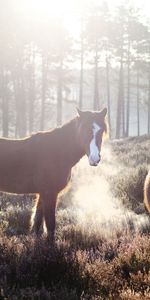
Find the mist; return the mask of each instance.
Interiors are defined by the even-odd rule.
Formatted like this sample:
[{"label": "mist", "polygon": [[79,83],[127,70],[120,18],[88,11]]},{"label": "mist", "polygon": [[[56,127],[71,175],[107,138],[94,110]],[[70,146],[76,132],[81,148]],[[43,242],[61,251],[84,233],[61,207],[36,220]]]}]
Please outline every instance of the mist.
[{"label": "mist", "polygon": [[108,179],[108,175],[111,176],[119,176],[120,172],[123,171],[123,166],[121,166],[117,160],[117,158],[112,155],[111,147],[109,144],[103,146],[102,157],[102,161],[98,167],[89,167],[87,157],[84,157],[74,169],[72,179],[72,184],[73,192],[72,196],[73,200],[73,206],[72,213],[78,225],[84,232],[97,233],[102,234],[106,236],[115,235],[120,231],[126,231],[133,230],[134,232],[138,232],[148,225],[149,219],[145,214],[137,214],[133,211],[124,206],[120,199],[114,197],[113,192]]}]

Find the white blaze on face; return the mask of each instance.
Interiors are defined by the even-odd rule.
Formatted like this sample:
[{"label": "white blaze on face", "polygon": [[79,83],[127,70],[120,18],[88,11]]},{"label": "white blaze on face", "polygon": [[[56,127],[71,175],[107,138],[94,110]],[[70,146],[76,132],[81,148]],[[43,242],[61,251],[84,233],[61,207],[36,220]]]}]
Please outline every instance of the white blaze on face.
[{"label": "white blaze on face", "polygon": [[99,163],[100,159],[100,153],[98,147],[96,143],[96,138],[97,134],[101,129],[101,127],[94,122],[93,125],[93,137],[90,143],[90,148],[89,161],[90,165],[97,165]]}]

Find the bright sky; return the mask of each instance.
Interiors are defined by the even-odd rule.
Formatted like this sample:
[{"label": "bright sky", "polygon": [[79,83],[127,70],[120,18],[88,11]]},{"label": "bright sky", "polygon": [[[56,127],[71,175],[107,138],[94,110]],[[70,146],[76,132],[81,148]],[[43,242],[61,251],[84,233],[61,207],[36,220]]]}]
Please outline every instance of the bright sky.
[{"label": "bright sky", "polygon": [[[20,1],[17,1],[19,6],[22,6],[23,9],[30,9],[31,13],[37,15],[41,15],[42,12],[48,15],[58,16],[64,14],[62,15],[67,15],[71,14],[71,15],[79,13],[79,11],[86,7],[87,7],[88,3],[95,3],[99,4],[103,2],[103,0],[24,0]],[[144,12],[148,15],[150,8],[150,1],[148,0],[132,0],[128,2],[130,2],[135,4],[135,6],[140,7],[144,10]],[[124,0],[107,0],[107,2],[111,8],[114,7],[123,2],[127,2]]]},{"label": "bright sky", "polygon": [[[75,34],[80,31],[79,30],[78,25],[79,27],[79,22],[77,21],[77,17],[79,17],[82,12],[85,13],[87,7],[90,2],[92,6],[93,4],[91,3],[94,3],[100,4],[104,1],[100,0],[20,0],[16,0],[16,9],[21,10],[24,15],[28,15],[30,12],[30,18],[37,19],[43,18],[43,19],[51,17],[62,17],[64,20],[68,28],[74,34]],[[150,14],[149,15],[150,9],[150,1],[148,0],[127,0],[134,4],[137,8],[141,8],[143,10],[143,14],[148,18],[149,18]],[[110,9],[114,9],[115,7],[123,2],[128,2],[124,0],[107,0],[108,6],[109,4]]]}]

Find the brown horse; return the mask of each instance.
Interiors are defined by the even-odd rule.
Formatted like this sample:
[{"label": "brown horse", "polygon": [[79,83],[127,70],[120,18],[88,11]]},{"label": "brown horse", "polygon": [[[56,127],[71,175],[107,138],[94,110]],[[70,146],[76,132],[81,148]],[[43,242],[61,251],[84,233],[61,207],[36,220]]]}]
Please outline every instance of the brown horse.
[{"label": "brown horse", "polygon": [[149,171],[146,177],[144,185],[144,202],[145,206],[149,212],[150,214],[150,171]]},{"label": "brown horse", "polygon": [[39,132],[31,136],[24,139],[13,140],[4,138],[0,139],[0,190],[7,192],[21,194],[34,193],[38,195],[38,199],[36,205],[34,217],[34,228],[37,235],[44,220],[49,237],[53,237],[55,229],[55,212],[57,196],[59,192],[65,188],[71,176],[71,169],[86,153],[89,160],[89,164],[96,167],[100,161],[100,152],[103,133],[106,129],[105,116],[107,112],[106,108],[99,112],[82,111],[78,110],[78,116],[77,116],[69,122],[62,126],[51,131]]}]

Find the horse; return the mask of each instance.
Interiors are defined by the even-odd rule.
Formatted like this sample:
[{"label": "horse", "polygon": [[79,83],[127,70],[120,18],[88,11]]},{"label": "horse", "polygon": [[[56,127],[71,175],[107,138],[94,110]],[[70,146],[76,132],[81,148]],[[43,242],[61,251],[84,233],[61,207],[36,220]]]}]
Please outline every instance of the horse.
[{"label": "horse", "polygon": [[32,228],[38,237],[45,224],[47,231],[47,235],[50,239],[54,239],[55,229],[55,214],[57,198],[58,194],[66,187],[71,177],[71,169],[86,153],[90,166],[97,166],[101,159],[101,155],[100,155],[103,133],[108,129],[105,120],[107,110],[105,107],[102,111],[82,111],[77,109],[78,113],[74,118],[66,123],[62,126],[48,131],[38,132],[28,137],[21,139],[14,139],[0,138],[0,191],[18,194],[36,194],[37,196],[34,212],[31,218],[32,220]]},{"label": "horse", "polygon": [[145,206],[149,213],[150,213],[150,171],[149,171],[146,177],[144,184],[144,202]]}]

